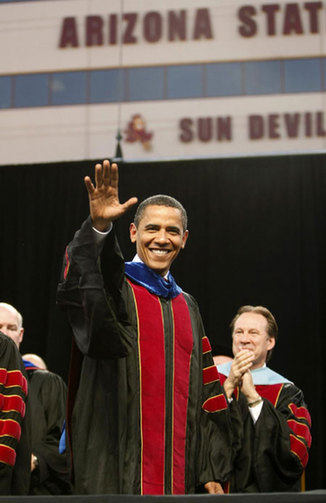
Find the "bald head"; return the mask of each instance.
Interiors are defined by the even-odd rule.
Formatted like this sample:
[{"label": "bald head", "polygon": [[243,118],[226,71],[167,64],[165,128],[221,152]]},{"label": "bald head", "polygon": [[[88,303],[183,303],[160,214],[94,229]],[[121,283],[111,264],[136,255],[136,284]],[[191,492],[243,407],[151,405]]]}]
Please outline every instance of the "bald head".
[{"label": "bald head", "polygon": [[23,359],[28,361],[33,364],[40,369],[45,370],[47,370],[47,366],[44,360],[39,356],[35,354],[30,354],[24,354],[22,357]]},{"label": "bald head", "polygon": [[12,305],[5,303],[0,303],[0,331],[10,338],[14,341],[18,349],[19,349],[21,343],[23,338],[24,329],[23,328],[23,320],[21,315]]}]

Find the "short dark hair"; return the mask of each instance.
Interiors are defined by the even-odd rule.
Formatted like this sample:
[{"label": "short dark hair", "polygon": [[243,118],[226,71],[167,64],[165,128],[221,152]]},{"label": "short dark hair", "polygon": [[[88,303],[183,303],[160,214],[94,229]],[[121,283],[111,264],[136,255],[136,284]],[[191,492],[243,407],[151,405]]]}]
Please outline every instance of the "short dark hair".
[{"label": "short dark hair", "polygon": [[[239,308],[235,316],[232,320],[230,324],[231,331],[233,334],[234,327],[237,320],[243,313],[252,312],[264,316],[267,322],[267,332],[270,338],[274,338],[276,343],[278,336],[278,326],[274,316],[266,307],[258,305],[259,306],[245,305]],[[267,352],[266,363],[270,360],[272,353],[272,349]]]},{"label": "short dark hair", "polygon": [[157,194],[159,195],[154,195],[147,198],[140,203],[136,211],[134,218],[134,223],[137,228],[139,223],[143,216],[145,210],[148,206],[152,206],[154,205],[159,206],[163,206],[175,208],[180,210],[182,222],[183,229],[184,233],[187,229],[187,224],[188,222],[186,210],[180,202],[171,196],[166,195],[162,194]]}]

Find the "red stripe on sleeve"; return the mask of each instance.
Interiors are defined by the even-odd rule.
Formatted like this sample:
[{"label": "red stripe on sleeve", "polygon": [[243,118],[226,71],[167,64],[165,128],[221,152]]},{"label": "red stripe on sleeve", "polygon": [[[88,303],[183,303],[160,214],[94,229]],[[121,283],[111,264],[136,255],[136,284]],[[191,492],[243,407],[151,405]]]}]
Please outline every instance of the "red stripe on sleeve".
[{"label": "red stripe on sleeve", "polygon": [[297,407],[294,403],[290,403],[292,404],[289,404],[289,407],[294,416],[298,418],[299,419],[306,419],[309,425],[311,426],[311,417],[308,411],[305,407],[301,406],[302,407]]},{"label": "red stripe on sleeve", "polygon": [[203,354],[205,354],[211,351],[211,346],[208,338],[206,337],[208,336],[204,336],[202,339],[202,348]]},{"label": "red stripe on sleeve", "polygon": [[0,369],[0,384],[2,384],[6,383],[7,377],[7,369],[1,368]]},{"label": "red stripe on sleeve", "polygon": [[219,375],[217,369],[215,365],[212,366],[208,367],[207,367],[203,369],[203,382],[205,385],[210,383],[215,382],[219,380]]},{"label": "red stripe on sleeve", "polygon": [[27,382],[21,371],[17,370],[13,370],[15,371],[9,371],[7,375],[6,387],[12,387],[16,386],[21,387],[25,395],[27,394]]},{"label": "red stripe on sleeve", "polygon": [[308,452],[306,446],[303,441],[302,441],[296,437],[294,435],[290,434],[290,446],[291,452],[295,454],[299,459],[304,468],[305,467],[306,467],[308,460],[309,457]]},{"label": "red stripe on sleeve", "polygon": [[206,400],[202,406],[202,409],[207,412],[212,413],[220,411],[228,408],[227,402],[225,396],[221,394],[210,398]]},{"label": "red stripe on sleeve", "polygon": [[20,396],[16,395],[6,395],[0,394],[0,404],[2,404],[1,408],[3,412],[15,411],[19,413],[23,418],[25,414],[25,404],[23,400]]},{"label": "red stripe on sleeve", "polygon": [[8,436],[13,437],[19,440],[21,435],[21,429],[20,425],[16,421],[10,420],[0,420],[0,437],[4,436]]},{"label": "red stripe on sleeve", "polygon": [[12,448],[2,444],[0,444],[0,463],[4,463],[10,465],[10,466],[14,466],[16,458],[16,454],[15,452]]},{"label": "red stripe on sleeve", "polygon": [[306,440],[308,447],[310,447],[312,439],[309,427],[305,424],[304,423],[300,423],[290,418],[287,422],[289,427],[294,433],[295,435],[300,437]]}]

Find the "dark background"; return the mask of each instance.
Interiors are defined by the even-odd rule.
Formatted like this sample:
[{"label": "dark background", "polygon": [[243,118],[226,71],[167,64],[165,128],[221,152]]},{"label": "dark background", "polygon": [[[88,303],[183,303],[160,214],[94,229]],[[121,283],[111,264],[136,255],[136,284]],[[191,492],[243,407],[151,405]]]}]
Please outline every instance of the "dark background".
[{"label": "dark background", "polygon": [[[325,375],[323,364],[326,355],[325,332],[325,279],[326,154],[244,158],[191,160],[148,163],[120,163],[120,197],[122,201],[135,195],[140,199],[156,193],[167,193],[179,199],[188,210],[190,235],[185,249],[173,266],[173,275],[184,290],[193,294],[199,302],[207,333],[213,344],[228,345],[230,340],[228,325],[238,307],[248,303],[265,305],[273,312],[279,324],[280,338],[270,366],[303,388],[313,421],[313,444],[307,472],[307,490],[326,487],[325,466],[326,437],[324,431]],[[82,177],[93,174],[95,160],[86,162],[0,167],[1,198],[0,203],[1,241],[0,256],[0,301],[11,303],[23,314],[25,331],[22,352],[34,352],[45,358],[49,368],[67,379],[71,338],[65,317],[55,305],[55,294],[65,246],[88,213],[88,200]],[[134,252],[128,237],[128,226],[134,215],[132,211],[115,224],[126,259],[131,259]]]}]

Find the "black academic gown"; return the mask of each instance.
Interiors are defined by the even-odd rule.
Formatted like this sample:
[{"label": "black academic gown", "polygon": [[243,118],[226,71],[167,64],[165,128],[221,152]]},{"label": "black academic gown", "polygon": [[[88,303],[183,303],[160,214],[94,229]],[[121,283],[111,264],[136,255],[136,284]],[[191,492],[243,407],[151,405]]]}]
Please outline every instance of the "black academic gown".
[{"label": "black academic gown", "polygon": [[[266,367],[266,371],[276,376],[274,384],[255,384],[256,389],[264,401],[258,420],[254,423],[248,408],[247,401],[243,394],[237,389],[233,397],[240,409],[243,423],[243,441],[235,461],[234,469],[230,481],[230,492],[286,492],[301,491],[301,478],[308,461],[311,438],[311,419],[305,403],[302,391],[292,383],[280,376],[280,382],[277,382],[277,374]],[[221,381],[224,382],[226,376],[220,373]]]},{"label": "black academic gown", "polygon": [[[150,494],[193,493],[205,483],[214,480],[222,482],[228,479],[231,471],[232,439],[229,411],[211,356],[209,343],[205,335],[198,307],[194,299],[189,295],[181,294],[186,304],[191,327],[192,337],[189,360],[187,397],[179,397],[185,402],[185,443],[179,458],[184,465],[183,479],[178,487],[174,487],[174,478],[180,478],[178,467],[172,466],[178,439],[174,430],[173,413],[180,400],[173,398],[173,384],[176,373],[173,369],[173,320],[171,316],[171,301],[163,298],[152,298],[155,309],[159,303],[164,329],[164,369],[166,392],[164,411],[157,412],[157,421],[153,421],[149,434],[156,433],[156,423],[161,423],[164,414],[165,444],[157,446],[157,455],[161,457],[163,451],[163,488],[158,485],[156,490],[150,487],[151,478],[144,467],[144,445],[147,432],[142,429],[142,377],[144,369],[140,357],[139,327],[140,317],[133,287],[124,277],[124,262],[113,232],[108,235],[100,259],[89,218],[67,248],[64,261],[63,276],[58,288],[58,303],[66,308],[73,331],[80,365],[77,372],[77,357],[72,360],[71,390],[76,396],[69,399],[70,418],[68,427],[73,460],[76,493]],[[150,361],[163,361],[153,334],[153,346]],[[146,296],[149,292],[140,292]]]},{"label": "black academic gown", "polygon": [[25,371],[21,356],[13,340],[0,332],[0,495],[25,495],[29,492],[31,457],[30,417],[27,396],[28,389]]},{"label": "black academic gown", "polygon": [[31,481],[30,494],[71,494],[71,486],[66,456],[66,454],[59,454],[59,442],[66,412],[66,402],[67,390],[66,385],[60,376],[54,373],[44,370],[33,368],[27,370],[29,382],[29,394],[32,422],[32,452],[37,458],[37,468],[32,472]]}]

